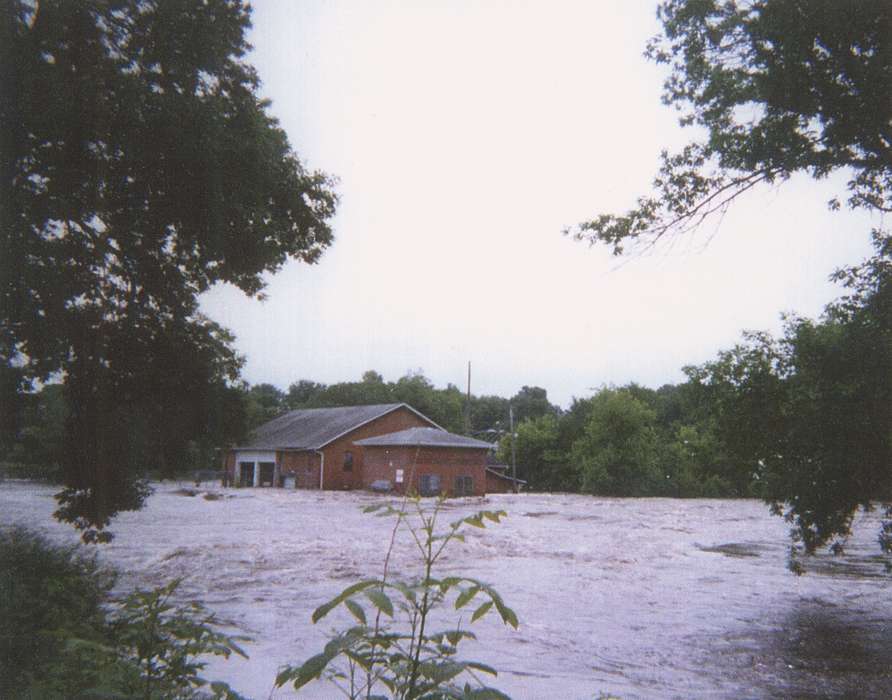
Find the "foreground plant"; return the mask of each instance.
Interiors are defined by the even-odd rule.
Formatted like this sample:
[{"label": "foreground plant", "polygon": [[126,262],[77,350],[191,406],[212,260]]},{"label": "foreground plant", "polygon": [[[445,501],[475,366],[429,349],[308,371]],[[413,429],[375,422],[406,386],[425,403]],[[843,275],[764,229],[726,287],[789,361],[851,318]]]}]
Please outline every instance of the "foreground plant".
[{"label": "foreground plant", "polygon": [[179,578],[161,587],[148,591],[137,590],[125,598],[112,622],[119,677],[115,685],[124,689],[127,697],[154,699],[207,697],[237,700],[241,697],[223,682],[205,680],[200,674],[207,664],[207,656],[230,657],[233,653],[248,658],[237,642],[248,640],[244,637],[230,637],[218,631],[216,617],[197,602],[173,604],[172,597],[181,583]]},{"label": "foreground plant", "polygon": [[218,631],[215,616],[197,602],[177,604],[172,601],[180,583],[178,579],[151,591],[136,590],[117,602],[109,598],[116,576],[113,570],[99,566],[95,553],[85,554],[83,547],[61,546],[23,528],[0,529],[0,698],[11,700],[41,698],[121,698],[151,700],[226,698],[236,700],[240,697],[224,683],[208,681],[200,676],[210,656],[246,655],[238,645],[245,637],[229,637]]},{"label": "foreground plant", "polygon": [[[462,576],[435,577],[432,571],[450,542],[465,540],[460,530],[468,526],[484,529],[487,521],[498,523],[505,511],[482,511],[449,524],[443,532],[437,532],[437,521],[444,502],[440,499],[432,509],[426,510],[419,499],[414,499],[409,506],[370,506],[363,510],[397,518],[381,578],[362,580],[346,588],[337,596],[314,611],[312,619],[315,624],[337,608],[345,607],[358,624],[335,635],[320,653],[310,658],[300,666],[284,668],[276,677],[277,688],[291,682],[296,690],[314,680],[323,678],[334,683],[347,698],[392,698],[400,700],[455,698],[498,699],[509,697],[481,681],[481,674],[496,676],[497,671],[481,662],[457,659],[458,646],[463,639],[477,639],[473,632],[463,629],[461,619],[454,628],[431,631],[432,618],[450,603],[457,611],[476,601],[469,620],[472,624],[494,609],[505,624],[518,628],[517,616],[490,585],[476,579]],[[396,534],[401,529],[407,531],[418,552],[422,575],[412,582],[388,581],[388,564]]]}]

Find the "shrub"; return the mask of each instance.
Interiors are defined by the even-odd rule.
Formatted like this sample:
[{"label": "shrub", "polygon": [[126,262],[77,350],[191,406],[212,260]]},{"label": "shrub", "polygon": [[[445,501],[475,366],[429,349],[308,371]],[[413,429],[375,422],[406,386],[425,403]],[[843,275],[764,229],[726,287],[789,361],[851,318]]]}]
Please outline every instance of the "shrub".
[{"label": "shrub", "polygon": [[174,604],[171,600],[180,582],[176,580],[152,591],[135,591],[116,604],[109,601],[109,593],[114,582],[114,573],[97,565],[95,557],[82,554],[82,547],[53,545],[40,535],[17,527],[0,534],[0,698],[140,698],[147,700],[206,698],[239,698],[225,683],[209,682],[199,675],[209,655],[229,657],[233,653],[246,656],[237,643],[243,638],[225,636],[215,629],[215,618],[199,603]]},{"label": "shrub", "polygon": [[495,669],[476,661],[461,660],[456,656],[461,640],[477,638],[459,623],[455,628],[433,631],[429,629],[435,611],[449,602],[458,610],[476,599],[470,618],[471,624],[493,609],[506,624],[517,627],[517,617],[490,585],[478,580],[462,576],[434,577],[433,568],[447,546],[454,540],[464,540],[459,530],[466,526],[485,528],[485,521],[498,522],[505,512],[482,511],[452,523],[442,533],[436,530],[442,499],[428,512],[416,498],[410,515],[404,503],[402,508],[372,506],[364,510],[397,517],[394,533],[403,525],[419,554],[421,576],[410,582],[388,581],[386,558],[382,578],[359,581],[313,612],[312,621],[317,622],[333,610],[343,605],[359,624],[335,635],[322,651],[297,667],[285,667],[276,678],[277,688],[290,682],[297,689],[323,676],[338,687],[347,698],[385,698],[384,691],[401,700],[418,699],[429,700],[450,698],[507,699],[506,695],[482,682],[480,674],[497,675]]},{"label": "shrub", "polygon": [[53,545],[40,535],[20,528],[0,532],[0,678],[0,697],[6,698],[72,695],[90,686],[95,679],[87,670],[80,669],[76,653],[70,653],[68,639],[80,639],[92,643],[101,643],[107,640],[103,604],[114,581],[114,574],[96,564],[95,556],[84,556],[77,548]]},{"label": "shrub", "polygon": [[171,599],[181,582],[178,578],[165,585],[150,591],[138,590],[128,595],[119,605],[111,620],[115,645],[115,667],[112,675],[113,685],[128,697],[158,700],[197,698],[226,698],[233,700],[241,697],[224,683],[207,681],[198,674],[208,665],[203,659],[210,655],[229,657],[233,652],[247,659],[247,654],[237,644],[246,637],[229,637],[217,631],[215,616],[198,603],[174,604]]}]

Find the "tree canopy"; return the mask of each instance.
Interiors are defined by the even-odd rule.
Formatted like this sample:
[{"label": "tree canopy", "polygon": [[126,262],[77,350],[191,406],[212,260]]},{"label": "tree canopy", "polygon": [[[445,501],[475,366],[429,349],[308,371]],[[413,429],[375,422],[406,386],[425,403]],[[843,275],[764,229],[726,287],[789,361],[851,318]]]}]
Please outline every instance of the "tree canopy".
[{"label": "tree canopy", "polygon": [[[671,68],[664,85],[663,101],[681,112],[681,125],[698,127],[703,135],[676,153],[662,152],[660,171],[653,181],[653,194],[639,198],[636,206],[623,215],[603,214],[580,224],[573,233],[578,239],[611,245],[615,254],[621,254],[630,244],[651,245],[662,238],[695,230],[708,216],[725,211],[735,198],[758,184],[782,181],[800,171],[818,179],[840,170],[848,173],[848,207],[892,211],[892,7],[887,0],[810,0],[755,0],[748,2],[709,0],[668,0],[659,6],[658,15],[664,30],[647,45],[646,57]],[[835,209],[842,203],[836,198],[829,204]]]},{"label": "tree canopy", "polygon": [[[192,0],[174,3],[128,0],[97,3],[84,0],[6,0],[0,30],[0,67],[4,98],[0,104],[0,199],[4,212],[0,282],[0,350],[5,368],[3,384],[21,393],[32,381],[64,376],[72,403],[66,498],[81,504],[63,516],[86,528],[103,527],[118,508],[136,503],[119,442],[129,427],[116,407],[145,407],[144,414],[169,415],[177,401],[195,396],[184,388],[235,380],[241,360],[231,350],[231,335],[198,313],[197,296],[216,282],[228,282],[254,296],[263,292],[263,273],[278,270],[289,258],[314,263],[333,239],[329,221],[337,202],[329,176],[304,169],[258,91],[258,73],[246,61],[250,7],[239,0]],[[156,421],[147,430],[164,430]]]},{"label": "tree canopy", "polygon": [[[687,369],[691,380],[708,391],[720,429],[733,456],[760,480],[760,493],[792,524],[796,550],[809,553],[832,540],[837,549],[848,535],[855,510],[892,498],[892,253],[892,239],[875,234],[876,254],[864,264],[842,270],[836,276],[849,293],[827,307],[820,321],[788,316],[781,339],[764,334],[747,334],[743,343],[701,367]],[[887,552],[892,552],[892,542],[880,539]]]}]

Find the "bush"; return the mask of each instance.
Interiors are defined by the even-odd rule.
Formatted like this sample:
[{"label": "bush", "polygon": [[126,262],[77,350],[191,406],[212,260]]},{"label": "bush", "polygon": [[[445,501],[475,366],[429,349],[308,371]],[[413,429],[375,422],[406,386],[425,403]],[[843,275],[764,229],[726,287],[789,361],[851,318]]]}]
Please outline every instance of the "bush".
[{"label": "bush", "polygon": [[92,643],[101,643],[107,640],[103,604],[114,581],[114,574],[96,564],[95,557],[82,555],[77,548],[53,545],[40,535],[15,527],[0,534],[0,623],[0,698],[17,698],[72,695],[92,685],[95,679],[85,670],[78,670],[77,654],[72,652],[67,640],[80,639]]},{"label": "bush", "polygon": [[291,683],[296,690],[312,681],[323,678],[334,684],[344,696],[352,700],[389,697],[395,700],[445,700],[449,699],[510,700],[505,694],[484,684],[480,674],[498,675],[496,670],[482,663],[458,658],[458,646],[464,639],[477,639],[473,632],[462,628],[461,621],[451,629],[432,631],[429,626],[437,610],[450,605],[458,610],[472,603],[471,624],[492,610],[506,623],[516,628],[518,624],[516,615],[489,584],[463,576],[434,577],[433,568],[446,548],[452,541],[464,541],[460,530],[467,526],[484,528],[486,521],[499,522],[505,511],[482,511],[452,523],[441,532],[437,532],[437,521],[442,505],[441,499],[432,510],[425,510],[416,498],[412,510],[390,506],[370,506],[364,510],[397,517],[390,548],[399,529],[404,527],[419,554],[420,576],[412,581],[390,581],[387,574],[390,551],[385,560],[382,578],[362,580],[346,588],[336,597],[316,610],[312,617],[314,624],[342,605],[355,619],[357,624],[335,635],[321,652],[298,666],[286,666],[277,676],[276,687]]},{"label": "bush", "polygon": [[197,602],[175,605],[171,600],[179,584],[178,579],[152,591],[135,591],[118,603],[110,603],[109,594],[115,578],[113,571],[98,566],[95,557],[82,554],[83,547],[54,545],[38,534],[16,527],[0,535],[0,698],[142,698],[146,700],[240,697],[225,684],[207,681],[199,676],[209,655],[245,654],[236,643],[241,639],[224,636],[214,628],[215,619]]}]

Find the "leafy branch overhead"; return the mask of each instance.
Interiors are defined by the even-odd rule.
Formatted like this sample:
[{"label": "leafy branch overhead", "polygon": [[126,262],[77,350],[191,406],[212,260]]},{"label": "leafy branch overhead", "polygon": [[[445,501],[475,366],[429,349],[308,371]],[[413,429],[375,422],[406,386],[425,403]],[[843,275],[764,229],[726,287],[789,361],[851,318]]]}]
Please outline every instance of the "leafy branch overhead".
[{"label": "leafy branch overhead", "polygon": [[[884,0],[790,2],[786,0],[756,0],[752,2],[667,0],[657,10],[664,31],[648,43],[646,57],[671,69],[664,85],[663,102],[681,112],[680,124],[695,127],[704,135],[676,153],[662,152],[660,171],[653,181],[653,194],[639,198],[635,207],[622,215],[602,214],[569,231],[579,240],[610,245],[620,255],[630,243],[648,247],[663,238],[691,232],[712,215],[722,214],[735,199],[758,184],[780,182],[801,171],[818,180],[840,169],[849,174],[847,203],[850,207],[892,212],[892,6]],[[838,198],[829,206],[839,208]]]}]

